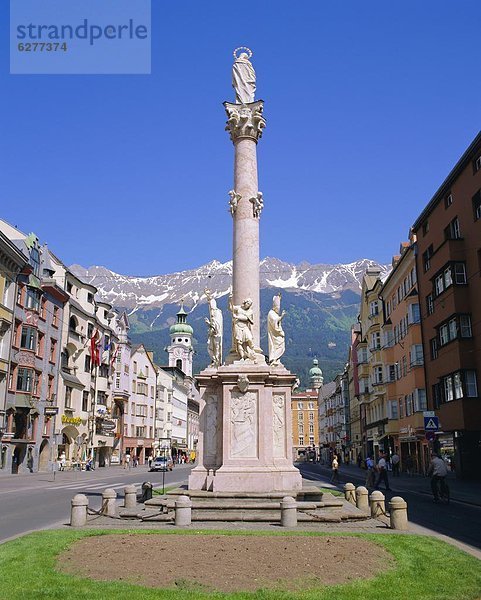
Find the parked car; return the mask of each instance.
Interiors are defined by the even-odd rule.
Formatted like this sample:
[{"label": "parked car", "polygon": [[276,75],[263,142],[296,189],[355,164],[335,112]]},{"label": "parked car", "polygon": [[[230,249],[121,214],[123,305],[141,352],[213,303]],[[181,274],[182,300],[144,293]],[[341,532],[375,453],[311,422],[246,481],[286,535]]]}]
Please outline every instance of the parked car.
[{"label": "parked car", "polygon": [[150,471],[162,471],[173,470],[173,463],[172,458],[159,456],[160,457],[155,457],[151,464]]}]

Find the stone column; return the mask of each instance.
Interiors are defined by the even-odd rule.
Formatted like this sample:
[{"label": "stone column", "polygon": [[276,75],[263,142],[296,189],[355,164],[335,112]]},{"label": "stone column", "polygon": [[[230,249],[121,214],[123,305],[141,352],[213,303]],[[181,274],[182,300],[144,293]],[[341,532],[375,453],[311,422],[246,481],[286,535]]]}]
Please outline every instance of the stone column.
[{"label": "stone column", "polygon": [[259,326],[260,314],[259,253],[259,221],[263,203],[258,188],[257,161],[257,143],[261,136],[266,123],[262,116],[264,102],[260,100],[244,105],[225,102],[224,106],[228,117],[226,128],[234,145],[234,188],[231,193],[230,209],[233,219],[233,303],[238,306],[249,297],[253,303],[252,307],[254,315],[253,338],[256,349],[260,354],[260,330]]}]

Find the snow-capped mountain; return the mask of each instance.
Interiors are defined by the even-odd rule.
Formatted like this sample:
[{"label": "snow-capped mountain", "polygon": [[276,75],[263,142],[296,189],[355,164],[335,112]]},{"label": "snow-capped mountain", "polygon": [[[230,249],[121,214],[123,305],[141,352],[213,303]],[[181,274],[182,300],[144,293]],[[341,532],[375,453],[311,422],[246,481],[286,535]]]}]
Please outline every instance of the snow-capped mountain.
[{"label": "snow-capped mountain", "polygon": [[[169,274],[146,277],[129,276],[118,274],[102,266],[92,266],[87,269],[79,265],[73,265],[69,268],[80,278],[98,288],[98,295],[101,299],[114,305],[127,308],[134,312],[139,309],[161,307],[165,304],[178,303],[183,297],[188,306],[195,306],[200,302],[205,301],[204,290],[207,286],[217,298],[228,294],[231,286],[232,262],[221,263],[215,260],[196,269]],[[268,257],[260,262],[260,279],[262,288],[278,288],[292,290],[302,290],[332,294],[347,290],[351,290],[359,293],[363,276],[367,267],[378,266],[382,277],[390,271],[390,265],[382,265],[368,259],[362,259],[352,263],[334,265],[301,263],[297,265]]]}]

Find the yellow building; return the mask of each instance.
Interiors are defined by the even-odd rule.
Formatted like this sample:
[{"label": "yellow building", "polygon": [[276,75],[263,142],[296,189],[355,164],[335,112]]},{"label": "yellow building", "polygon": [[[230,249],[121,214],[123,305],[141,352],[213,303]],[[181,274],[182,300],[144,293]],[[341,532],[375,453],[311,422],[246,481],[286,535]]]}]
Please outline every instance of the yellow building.
[{"label": "yellow building", "polygon": [[313,366],[309,371],[311,388],[301,392],[294,393],[291,397],[292,419],[293,451],[293,461],[307,459],[318,455],[319,447],[319,388],[322,386],[323,380],[322,372],[318,365],[317,359],[313,359]]}]

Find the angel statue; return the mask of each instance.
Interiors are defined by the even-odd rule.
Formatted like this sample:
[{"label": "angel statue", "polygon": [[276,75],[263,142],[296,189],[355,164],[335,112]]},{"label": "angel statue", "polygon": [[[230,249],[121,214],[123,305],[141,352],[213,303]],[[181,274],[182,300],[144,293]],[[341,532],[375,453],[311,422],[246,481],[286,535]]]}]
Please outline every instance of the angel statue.
[{"label": "angel statue", "polygon": [[268,314],[268,335],[269,357],[269,363],[274,366],[279,365],[281,356],[285,353],[285,334],[282,327],[282,321],[286,313],[280,310],[281,294],[279,293],[273,297],[273,305]]}]

